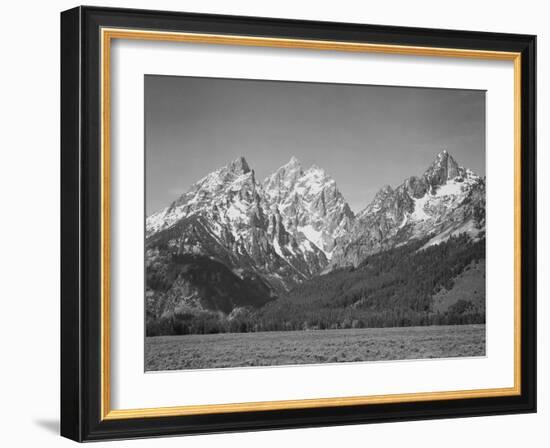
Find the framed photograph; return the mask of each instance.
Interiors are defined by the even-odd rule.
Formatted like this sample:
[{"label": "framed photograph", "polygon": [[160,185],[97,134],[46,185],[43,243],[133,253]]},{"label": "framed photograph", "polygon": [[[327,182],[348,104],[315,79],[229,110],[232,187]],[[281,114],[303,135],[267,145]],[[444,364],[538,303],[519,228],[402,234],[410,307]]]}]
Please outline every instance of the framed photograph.
[{"label": "framed photograph", "polygon": [[80,7],[61,13],[62,326],[61,331],[61,434],[76,441],[536,412],[536,321],[535,36],[88,7]]}]

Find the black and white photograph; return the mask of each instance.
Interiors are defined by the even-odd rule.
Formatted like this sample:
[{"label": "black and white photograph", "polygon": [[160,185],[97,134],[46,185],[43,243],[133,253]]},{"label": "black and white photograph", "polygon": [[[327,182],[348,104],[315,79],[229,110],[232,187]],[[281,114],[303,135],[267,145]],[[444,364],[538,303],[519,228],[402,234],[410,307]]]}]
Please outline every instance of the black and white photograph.
[{"label": "black and white photograph", "polygon": [[[37,305],[26,315],[39,331],[23,331],[17,309],[9,312],[6,356],[18,376],[41,365],[38,380],[15,389],[10,405],[13,437],[32,434],[30,424],[48,431],[78,442],[155,438],[155,443],[179,443],[177,436],[209,436],[232,446],[337,444],[365,439],[382,445],[388,441],[387,423],[395,423],[395,443],[437,446],[444,440],[459,448],[475,440],[507,447],[542,438],[541,374],[540,299],[545,277],[540,255],[549,239],[537,232],[544,217],[545,168],[536,149],[542,134],[538,129],[541,16],[528,4],[494,15],[496,5],[457,8],[451,13],[399,4],[332,5],[329,12],[294,3],[287,9],[222,5],[218,8],[160,5],[155,10],[81,5],[65,9],[48,25],[30,21],[22,41],[29,40],[35,25],[36,47],[20,48],[24,91],[38,87],[49,98],[38,121],[27,119],[40,95],[15,96],[9,109],[26,118],[14,131],[13,148],[33,147],[34,160],[28,151],[9,151],[23,160],[5,175],[18,178],[5,197],[41,219],[41,237],[36,238],[36,219],[7,219],[24,230],[8,253],[9,264],[20,267],[23,277],[11,276],[7,303]],[[52,61],[58,81],[51,89],[31,66],[44,66],[45,58]],[[52,306],[43,295],[46,280],[51,279],[61,306]],[[30,277],[29,253],[46,257]],[[59,183],[50,201],[45,186],[58,176]],[[56,54],[48,56],[42,43],[52,36]],[[55,243],[51,250],[32,250],[36,243]],[[43,156],[58,143],[60,157]],[[17,208],[6,207],[9,217],[24,216]],[[32,422],[25,415],[23,407],[36,413]]]},{"label": "black and white photograph", "polygon": [[145,117],[145,371],[153,371],[410,360],[434,358],[480,357],[486,355],[486,232],[486,105],[485,90],[475,90],[148,75],[144,79]]}]

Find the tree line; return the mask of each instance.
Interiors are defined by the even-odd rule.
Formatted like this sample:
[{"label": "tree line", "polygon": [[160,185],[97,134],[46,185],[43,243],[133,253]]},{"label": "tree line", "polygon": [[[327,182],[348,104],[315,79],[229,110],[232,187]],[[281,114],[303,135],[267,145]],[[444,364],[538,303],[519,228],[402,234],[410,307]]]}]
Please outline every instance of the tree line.
[{"label": "tree line", "polygon": [[444,312],[433,312],[433,296],[442,288],[451,289],[454,283],[454,278],[472,263],[485,259],[485,238],[473,242],[467,234],[452,237],[440,244],[423,248],[428,239],[420,240],[367,257],[359,266],[340,269],[304,282],[285,296],[270,302],[258,309],[246,307],[236,309],[228,315],[206,311],[178,313],[158,319],[146,319],[147,336],[164,335],[228,333],[271,331],[311,330],[465,324],[485,323],[485,312],[477,310],[470,301],[461,299]]}]

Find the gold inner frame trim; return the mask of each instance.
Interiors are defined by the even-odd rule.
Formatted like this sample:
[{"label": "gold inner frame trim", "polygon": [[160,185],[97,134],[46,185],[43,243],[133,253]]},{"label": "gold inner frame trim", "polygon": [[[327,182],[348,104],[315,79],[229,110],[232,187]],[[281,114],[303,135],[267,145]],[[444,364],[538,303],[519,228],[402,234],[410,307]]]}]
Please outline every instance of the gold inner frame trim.
[{"label": "gold inner frame trim", "polygon": [[[134,29],[101,28],[101,37],[101,226],[101,373],[101,420],[194,415],[272,410],[279,410],[375,404],[510,396],[521,395],[521,151],[521,53],[463,49],[312,40],[190,33],[149,31]],[[110,112],[110,51],[112,39],[122,39],[156,41],[303,49],[422,56],[501,60],[513,61],[514,65],[514,266],[514,387],[396,394],[253,402],[130,409],[111,409],[110,324],[110,158],[111,151],[110,132],[111,121]]]}]

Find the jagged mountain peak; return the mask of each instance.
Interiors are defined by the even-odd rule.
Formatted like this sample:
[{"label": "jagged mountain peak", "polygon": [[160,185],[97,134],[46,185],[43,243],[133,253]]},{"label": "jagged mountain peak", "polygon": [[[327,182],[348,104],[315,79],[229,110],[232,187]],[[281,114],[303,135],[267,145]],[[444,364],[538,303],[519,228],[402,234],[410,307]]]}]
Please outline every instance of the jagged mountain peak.
[{"label": "jagged mountain peak", "polygon": [[292,173],[298,173],[302,174],[303,170],[301,162],[297,157],[293,156],[292,156],[287,163],[279,167],[274,173],[275,174],[279,172]]},{"label": "jagged mountain peak", "polygon": [[289,160],[285,166],[301,166],[301,162],[300,161],[297,157],[293,155]]},{"label": "jagged mountain peak", "polygon": [[212,190],[214,191],[220,188],[223,188],[224,184],[231,182],[244,176],[254,181],[254,170],[251,169],[244,157],[240,156],[226,165],[219,168],[209,173],[194,184],[191,187],[188,191],[183,193],[180,199],[187,198],[190,192],[201,190]]},{"label": "jagged mountain peak", "polygon": [[434,160],[430,166],[430,168],[435,167],[453,167],[458,166],[458,164],[452,155],[445,149],[438,153],[434,159]]},{"label": "jagged mountain peak", "polygon": [[375,195],[372,201],[359,215],[363,216],[378,210],[386,200],[395,196],[401,196],[405,193],[409,195],[412,199],[418,199],[424,196],[427,191],[434,192],[440,187],[457,178],[468,178],[477,179],[477,177],[471,170],[467,170],[460,166],[448,151],[444,149],[436,155],[433,161],[425,171],[422,176],[412,176],[405,179],[402,184],[394,188],[389,185],[383,186]]},{"label": "jagged mountain peak", "polygon": [[284,196],[293,189],[299,178],[303,176],[304,172],[302,168],[301,164],[297,158],[293,156],[289,161],[289,162],[279,168],[264,180],[263,185],[269,197],[280,197]]},{"label": "jagged mountain peak", "polygon": [[394,191],[391,185],[385,185],[376,193],[375,198],[375,199],[379,198],[383,198],[390,194]]},{"label": "jagged mountain peak", "polygon": [[[243,202],[248,207],[256,209],[258,200],[256,179],[253,171],[248,164],[245,158],[241,156],[226,165],[211,172],[196,182],[167,207],[149,216],[146,221],[146,236],[148,237],[175,224],[183,218],[198,214],[204,214],[208,212],[216,213],[229,207],[231,203]],[[233,214],[238,214],[236,210],[230,209]]]},{"label": "jagged mountain peak", "polygon": [[460,166],[453,157],[449,154],[447,150],[444,150],[437,154],[436,158],[424,173],[424,178],[426,178],[431,186],[436,186],[445,184],[449,180],[453,179],[464,174],[465,172],[464,168]]},{"label": "jagged mountain peak", "polygon": [[243,156],[240,156],[229,164],[227,167],[228,171],[232,172],[236,174],[246,174],[250,172],[251,170],[246,160]]},{"label": "jagged mountain peak", "polygon": [[277,169],[274,174],[281,173],[285,173],[287,177],[296,175],[303,176],[301,175],[314,174],[324,177],[331,177],[327,174],[326,170],[320,167],[316,164],[311,165],[310,167],[304,170],[303,166],[300,160],[296,157],[292,156],[288,162],[284,165]]},{"label": "jagged mountain peak", "polygon": [[444,149],[438,154],[423,175],[407,177],[398,187],[385,186],[378,191],[370,204],[359,213],[350,232],[339,241],[331,260],[332,267],[358,263],[367,255],[416,239],[429,236],[433,237],[428,244],[438,244],[451,236],[466,233],[475,239],[483,232],[485,224],[485,182],[471,170],[464,168]]},{"label": "jagged mountain peak", "polygon": [[[327,263],[326,256],[320,248],[295,230],[285,227],[279,201],[269,195],[265,186],[257,181],[254,173],[244,157],[239,157],[227,165],[210,173],[198,181],[167,208],[147,218],[146,227],[147,240],[151,247],[156,247],[167,256],[171,251],[205,256],[220,261],[241,276],[245,274],[259,276],[276,291],[286,290],[304,279],[320,271]],[[297,181],[304,175],[298,160],[294,157],[288,164],[279,168],[271,177],[270,192],[275,195],[283,195],[291,191]]]},{"label": "jagged mountain peak", "polygon": [[292,157],[289,162],[278,169],[264,180],[263,187],[266,200],[272,210],[277,210],[281,217],[283,225],[290,233],[304,237],[323,252],[325,256],[329,259],[336,238],[345,233],[349,228],[354,217],[349,206],[338,189],[335,180],[323,169],[315,164],[305,170],[296,157]]}]

